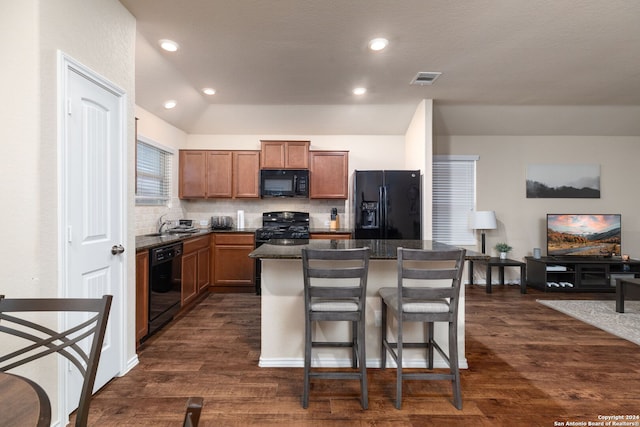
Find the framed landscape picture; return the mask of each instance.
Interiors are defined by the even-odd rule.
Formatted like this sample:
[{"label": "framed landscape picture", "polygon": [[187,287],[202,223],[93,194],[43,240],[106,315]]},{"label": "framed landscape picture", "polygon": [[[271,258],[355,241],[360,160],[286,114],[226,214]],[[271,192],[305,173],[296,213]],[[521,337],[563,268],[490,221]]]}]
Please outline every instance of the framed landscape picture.
[{"label": "framed landscape picture", "polygon": [[526,189],[526,198],[600,198],[600,165],[596,164],[531,164],[527,166]]}]

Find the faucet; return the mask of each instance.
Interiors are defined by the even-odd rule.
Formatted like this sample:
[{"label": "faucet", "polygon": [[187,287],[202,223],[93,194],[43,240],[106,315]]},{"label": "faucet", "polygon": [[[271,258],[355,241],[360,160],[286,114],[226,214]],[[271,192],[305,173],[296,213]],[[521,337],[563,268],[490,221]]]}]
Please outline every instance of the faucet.
[{"label": "faucet", "polygon": [[163,221],[163,218],[168,214],[164,214],[162,215],[161,215],[158,221],[159,226],[158,230],[158,234],[162,234],[162,230],[164,226],[169,224],[172,222],[168,220],[167,221]]}]

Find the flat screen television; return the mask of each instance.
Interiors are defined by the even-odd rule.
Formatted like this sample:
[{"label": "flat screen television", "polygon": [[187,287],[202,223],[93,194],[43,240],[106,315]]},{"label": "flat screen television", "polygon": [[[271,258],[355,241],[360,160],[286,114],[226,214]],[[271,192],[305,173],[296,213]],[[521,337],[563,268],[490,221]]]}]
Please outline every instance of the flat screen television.
[{"label": "flat screen television", "polygon": [[621,254],[621,214],[547,214],[547,256],[574,256],[597,257],[607,257]]}]

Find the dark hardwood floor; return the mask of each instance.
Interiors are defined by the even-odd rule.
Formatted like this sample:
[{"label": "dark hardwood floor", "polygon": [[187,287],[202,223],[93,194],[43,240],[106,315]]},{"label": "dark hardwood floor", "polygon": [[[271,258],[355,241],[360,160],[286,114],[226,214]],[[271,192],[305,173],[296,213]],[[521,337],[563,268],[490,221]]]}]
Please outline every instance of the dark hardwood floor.
[{"label": "dark hardwood floor", "polygon": [[359,403],[359,386],[357,381],[338,382],[329,380],[313,380],[308,410],[301,408],[302,368],[259,368],[260,340],[260,296],[245,294],[212,294],[191,311],[145,343],[139,354],[140,364],[124,377],[113,380],[93,398],[89,420],[91,426],[179,426],[188,396],[204,396],[201,426],[294,426],[311,425],[334,426],[555,426],[569,421],[600,422],[599,415],[640,415],[640,354],[638,346],[537,303],[536,299],[614,298],[614,294],[550,294],[532,290],[522,296],[517,286],[494,286],[493,294],[486,294],[483,287],[466,288],[466,352],[469,368],[462,371],[463,411],[453,408],[450,383],[437,381],[405,382],[402,410],[393,407],[395,370],[369,369],[369,410],[362,410]]}]

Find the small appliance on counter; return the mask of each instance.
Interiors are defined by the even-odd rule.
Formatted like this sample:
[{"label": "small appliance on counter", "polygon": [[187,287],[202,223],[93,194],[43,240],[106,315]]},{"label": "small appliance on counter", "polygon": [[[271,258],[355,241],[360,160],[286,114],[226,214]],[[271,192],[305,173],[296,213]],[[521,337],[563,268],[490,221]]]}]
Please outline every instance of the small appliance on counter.
[{"label": "small appliance on counter", "polygon": [[184,219],[180,219],[179,224],[175,227],[171,228],[170,231],[174,232],[178,232],[191,233],[196,232],[199,230],[197,228],[193,227],[193,220]]},{"label": "small appliance on counter", "polygon": [[232,228],[233,226],[233,222],[231,217],[229,216],[212,216],[211,219],[211,228],[215,230],[227,230]]}]

